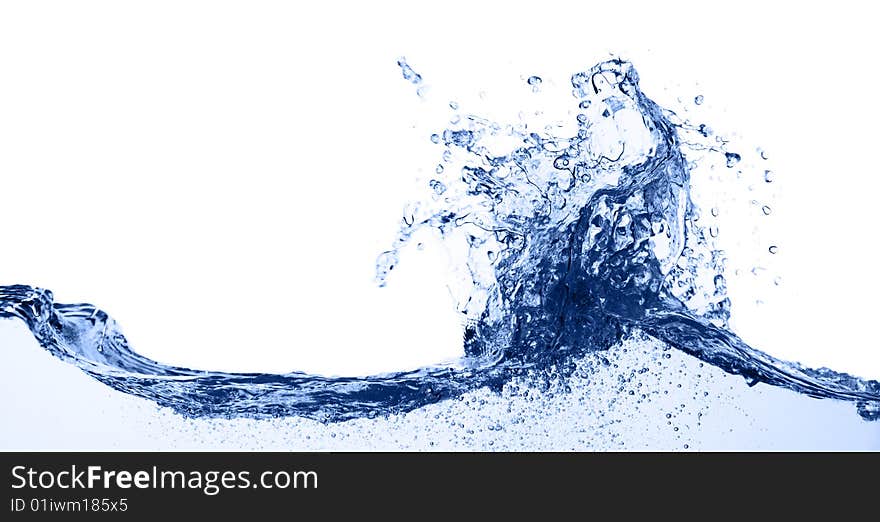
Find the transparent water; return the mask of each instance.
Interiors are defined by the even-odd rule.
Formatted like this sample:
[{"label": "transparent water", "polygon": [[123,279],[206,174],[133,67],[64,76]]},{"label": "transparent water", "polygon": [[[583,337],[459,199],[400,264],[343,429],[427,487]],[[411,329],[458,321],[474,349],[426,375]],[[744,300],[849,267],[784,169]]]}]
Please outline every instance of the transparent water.
[{"label": "transparent water", "polygon": [[[705,223],[691,193],[695,174],[716,164],[733,170],[744,159],[704,126],[692,126],[650,100],[640,89],[637,73],[630,63],[612,60],[571,76],[573,120],[536,128],[522,122],[499,123],[451,106],[454,123],[430,137],[443,152],[422,199],[408,205],[395,241],[377,259],[377,285],[391,285],[403,248],[438,248],[447,252],[457,270],[449,285],[465,325],[465,356],[454,365],[358,378],[331,378],[305,374],[244,374],[202,371],[165,365],[141,356],[129,345],[119,325],[94,305],[55,303],[51,291],[22,285],[0,287],[0,317],[19,318],[45,350],[115,390],[154,402],[196,422],[304,422],[339,423],[338,433],[358,442],[357,423],[405,423],[433,447],[582,447],[633,447],[639,427],[643,411],[660,412],[671,431],[658,439],[692,447],[685,431],[701,429],[707,411],[726,401],[737,403],[730,382],[769,385],[814,398],[833,399],[868,421],[880,417],[880,383],[825,369],[811,369],[773,357],[743,342],[729,327],[730,306],[724,274],[725,255],[715,242],[719,230]],[[424,96],[422,76],[401,59],[402,74]],[[539,93],[544,80],[533,76],[525,80],[532,92]],[[379,445],[421,446],[396,439]]]}]

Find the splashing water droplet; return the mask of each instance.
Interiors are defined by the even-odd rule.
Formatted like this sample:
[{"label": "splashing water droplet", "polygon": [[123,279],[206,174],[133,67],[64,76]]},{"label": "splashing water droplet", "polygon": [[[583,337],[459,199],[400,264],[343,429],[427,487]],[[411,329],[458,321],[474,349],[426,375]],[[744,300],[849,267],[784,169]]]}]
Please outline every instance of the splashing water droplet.
[{"label": "splashing water droplet", "polygon": [[769,215],[772,213],[772,209],[769,206],[765,205],[763,206],[762,207],[762,211],[764,215]]},{"label": "splashing water droplet", "polygon": [[385,286],[387,277],[397,264],[399,260],[397,253],[393,251],[386,251],[378,257],[376,265],[376,277],[377,283],[381,286]]},{"label": "splashing water droplet", "polygon": [[738,164],[741,160],[741,155],[737,153],[729,152],[725,153],[726,163],[727,168],[732,168]]},{"label": "splashing water droplet", "polygon": [[768,250],[771,254],[776,254],[778,251],[778,247],[774,245],[773,245],[769,247]]},{"label": "splashing water droplet", "polygon": [[412,83],[416,85],[420,84],[422,81],[422,76],[413,70],[410,65],[406,62],[405,58],[401,57],[397,62],[397,63],[401,70],[404,78]]},{"label": "splashing water droplet", "polygon": [[543,80],[537,76],[530,76],[527,81],[528,85],[530,85],[533,93],[537,93],[540,91]]},{"label": "splashing water droplet", "polygon": [[694,98],[694,103],[697,105],[702,105],[704,101],[704,97],[703,95],[699,95]]},{"label": "splashing water droplet", "polygon": [[765,182],[770,183],[772,183],[775,179],[775,174],[770,170],[765,170],[764,174],[764,178]]}]

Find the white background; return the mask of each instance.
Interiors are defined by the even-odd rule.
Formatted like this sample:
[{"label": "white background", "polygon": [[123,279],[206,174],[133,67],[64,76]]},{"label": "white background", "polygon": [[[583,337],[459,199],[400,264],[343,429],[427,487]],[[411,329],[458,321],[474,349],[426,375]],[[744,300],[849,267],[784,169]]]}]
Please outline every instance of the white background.
[{"label": "white background", "polygon": [[[781,247],[772,265],[783,281],[759,306],[753,293],[765,288],[731,274],[735,329],[748,341],[776,356],[880,378],[880,356],[873,330],[879,284],[875,274],[876,124],[880,111],[871,91],[877,84],[875,16],[855,1],[781,7],[772,3],[562,2],[494,3],[461,2],[297,5],[291,2],[35,2],[0,7],[0,210],[3,216],[0,284],[29,283],[54,290],[59,302],[94,302],[116,318],[137,350],[160,361],[208,369],[279,371],[300,370],[330,374],[358,374],[409,368],[450,359],[461,352],[459,321],[443,283],[439,261],[415,255],[387,289],[376,289],[372,280],[375,257],[391,243],[405,201],[421,194],[415,180],[432,171],[437,155],[422,127],[424,102],[402,78],[394,61],[403,54],[432,87],[425,97],[439,102],[484,91],[497,102],[522,86],[522,77],[534,74],[559,82],[613,53],[633,61],[641,74],[643,90],[662,104],[703,93],[705,122],[768,151],[779,181],[772,240]],[[753,233],[728,217],[721,230],[731,258],[737,257],[735,239]]]}]

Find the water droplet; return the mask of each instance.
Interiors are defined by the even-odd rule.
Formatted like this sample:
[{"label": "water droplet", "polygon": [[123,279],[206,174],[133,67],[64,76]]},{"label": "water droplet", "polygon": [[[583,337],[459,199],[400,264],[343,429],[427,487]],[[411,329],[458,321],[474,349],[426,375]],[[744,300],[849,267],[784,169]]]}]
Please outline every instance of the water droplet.
[{"label": "water droplet", "polygon": [[710,212],[713,217],[718,217],[719,213],[719,211],[717,207],[713,207]]},{"label": "water droplet", "polygon": [[450,101],[449,103],[449,107],[453,110],[457,110],[459,109],[459,105],[458,103],[454,101]]},{"label": "water droplet", "polygon": [[405,58],[401,57],[397,62],[398,65],[401,69],[404,78],[414,84],[419,84],[422,80],[421,75],[415,72],[406,62]]},{"label": "water droplet", "polygon": [[774,173],[770,170],[765,170],[764,174],[764,178],[765,182],[770,183],[774,181],[775,177]]},{"label": "water droplet", "polygon": [[762,150],[760,151],[760,155],[763,160],[767,160],[769,156],[768,155],[766,151]]},{"label": "water droplet", "polygon": [[527,81],[528,84],[532,86],[536,86],[541,84],[542,82],[542,78],[537,76],[530,76]]},{"label": "water droplet", "polygon": [[772,254],[776,254],[778,250],[778,247],[774,245],[773,245],[769,247],[768,251]]},{"label": "water droplet", "polygon": [[712,237],[717,237],[719,233],[719,231],[718,227],[712,226],[711,228],[710,226],[709,232]]},{"label": "water droplet", "polygon": [[376,279],[380,287],[381,286],[385,286],[387,277],[390,271],[395,267],[399,260],[395,251],[386,251],[379,255],[376,264]]},{"label": "water droplet", "polygon": [[438,174],[442,173],[444,170],[444,168],[442,164],[438,164],[435,169],[435,172]]},{"label": "water droplet", "polygon": [[446,191],[446,187],[443,183],[438,180],[432,179],[429,183],[429,185],[434,191],[438,195],[442,194]]},{"label": "water droplet", "polygon": [[762,208],[762,213],[763,211],[764,215],[770,215],[772,211],[772,210],[769,206],[765,205]]},{"label": "water droplet", "polygon": [[432,142],[436,144],[440,142],[440,138],[439,134],[433,133],[430,138]]},{"label": "water droplet", "polygon": [[703,95],[699,95],[694,98],[694,103],[697,105],[701,105],[704,101],[704,97]]},{"label": "water droplet", "polygon": [[732,168],[736,165],[741,161],[741,157],[738,153],[727,152],[725,154],[726,160],[726,164],[727,168]]}]

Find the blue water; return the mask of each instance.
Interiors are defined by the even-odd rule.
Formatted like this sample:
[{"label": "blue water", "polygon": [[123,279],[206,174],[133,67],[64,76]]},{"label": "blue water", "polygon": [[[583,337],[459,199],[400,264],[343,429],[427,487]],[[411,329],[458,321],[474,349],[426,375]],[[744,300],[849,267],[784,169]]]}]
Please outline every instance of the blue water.
[{"label": "blue water", "polygon": [[[691,196],[691,166],[685,155],[696,147],[718,155],[726,166],[733,169],[743,157],[712,140],[705,126],[690,127],[646,97],[640,89],[636,70],[629,63],[613,59],[570,77],[577,113],[570,125],[534,131],[521,124],[499,124],[468,113],[430,138],[442,151],[443,162],[425,188],[425,198],[410,206],[391,248],[377,257],[376,277],[378,286],[394,284],[394,269],[417,233],[430,232],[440,245],[455,253],[461,280],[449,282],[463,290],[456,305],[466,322],[463,359],[452,368],[434,367],[409,372],[354,378],[331,378],[305,374],[243,374],[202,371],[159,364],[134,352],[114,320],[90,304],[55,304],[51,291],[21,285],[0,287],[0,317],[23,319],[41,346],[116,390],[155,401],[189,417],[242,417],[301,416],[329,422],[408,411],[483,387],[499,392],[512,379],[527,373],[564,381],[586,354],[600,352],[636,336],[648,336],[754,384],[764,382],[815,397],[851,401],[864,420],[880,419],[880,384],[827,369],[811,369],[776,359],[744,343],[728,326],[730,309],[720,252],[713,241],[718,231],[703,226]],[[402,59],[398,62],[405,79],[420,86],[423,78]],[[533,75],[526,83],[537,94],[544,81]]]}]

